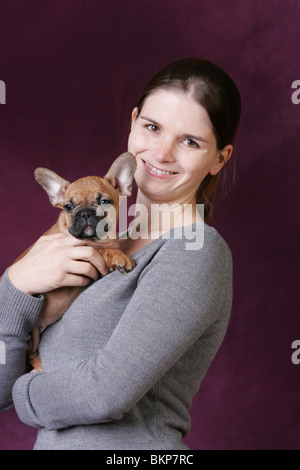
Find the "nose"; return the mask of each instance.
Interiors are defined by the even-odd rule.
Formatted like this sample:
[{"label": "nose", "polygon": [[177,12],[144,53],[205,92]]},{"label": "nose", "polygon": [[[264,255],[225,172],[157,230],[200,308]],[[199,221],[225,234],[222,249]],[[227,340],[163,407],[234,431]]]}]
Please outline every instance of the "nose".
[{"label": "nose", "polygon": [[173,162],[175,161],[174,148],[174,144],[171,140],[167,139],[165,139],[159,141],[154,149],[153,154],[154,158],[159,162]]},{"label": "nose", "polygon": [[80,217],[83,221],[88,222],[95,214],[95,212],[93,210],[89,209],[85,209],[80,212]]}]

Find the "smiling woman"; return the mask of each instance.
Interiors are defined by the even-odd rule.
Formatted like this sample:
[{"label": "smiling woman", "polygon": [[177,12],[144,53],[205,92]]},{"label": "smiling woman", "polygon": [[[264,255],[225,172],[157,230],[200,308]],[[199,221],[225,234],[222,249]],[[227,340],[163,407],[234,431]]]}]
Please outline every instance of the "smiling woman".
[{"label": "smiling woman", "polygon": [[[144,225],[146,234],[139,232],[140,238],[126,236],[119,240],[121,250],[132,258],[136,266],[128,276],[116,271],[97,279],[97,269],[101,270],[101,256],[95,257],[91,247],[75,245],[70,235],[40,241],[39,248],[13,270],[7,269],[0,283],[0,339],[7,347],[8,366],[0,369],[0,407],[4,407],[13,401],[20,419],[25,423],[39,428],[35,449],[186,450],[183,439],[189,432],[191,403],[225,335],[231,312],[232,296],[232,257],[229,247],[214,228],[205,223],[211,215],[211,207],[218,174],[230,157],[233,149],[232,141],[240,110],[239,94],[231,79],[218,67],[203,59],[187,58],[168,65],[150,80],[132,114],[132,124],[127,148],[136,158],[137,205],[145,209],[140,217],[135,213],[133,228]],[[89,286],[73,303],[61,319],[46,329],[42,336],[39,349],[43,366],[43,372],[25,374],[25,361],[28,337],[31,327],[38,322],[44,298],[42,289],[58,278],[56,287],[63,287],[69,279],[83,274],[81,264],[92,270]],[[164,208],[164,215],[175,213],[173,223],[166,232],[159,218],[156,232],[152,236],[153,208],[157,203]],[[187,207],[196,208],[199,202],[205,205],[205,222],[199,213],[185,218]],[[200,227],[204,242],[187,249],[186,243]],[[21,278],[25,277],[35,291],[17,289],[16,272]],[[108,203],[108,195],[100,190],[104,205]],[[76,210],[74,196],[70,206],[64,210]],[[89,213],[84,212],[84,226]],[[180,226],[178,214],[184,215]],[[90,247],[88,256],[82,252]]]}]

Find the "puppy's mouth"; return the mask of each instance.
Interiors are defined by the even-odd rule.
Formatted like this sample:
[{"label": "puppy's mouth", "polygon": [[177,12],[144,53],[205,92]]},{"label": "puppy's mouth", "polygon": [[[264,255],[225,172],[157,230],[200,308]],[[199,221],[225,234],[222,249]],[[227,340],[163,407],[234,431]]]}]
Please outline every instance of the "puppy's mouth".
[{"label": "puppy's mouth", "polygon": [[87,227],[83,230],[81,234],[81,238],[92,238],[96,237],[96,235],[95,228],[89,225],[87,225]]},{"label": "puppy's mouth", "polygon": [[72,220],[71,224],[68,229],[70,234],[79,239],[85,239],[93,241],[98,240],[105,237],[105,236],[111,228],[109,223],[105,216],[97,216],[95,210],[85,209],[77,213]]}]

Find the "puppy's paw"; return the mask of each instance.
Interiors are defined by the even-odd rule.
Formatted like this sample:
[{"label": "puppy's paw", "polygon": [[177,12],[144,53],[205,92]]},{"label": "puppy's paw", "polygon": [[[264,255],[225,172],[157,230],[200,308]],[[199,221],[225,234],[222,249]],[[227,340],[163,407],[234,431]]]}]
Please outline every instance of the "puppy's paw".
[{"label": "puppy's paw", "polygon": [[127,274],[131,272],[134,269],[135,265],[134,261],[129,257],[127,256],[122,253],[115,256],[113,257],[112,264],[108,267],[108,271],[111,272],[116,270],[116,269],[123,273]]},{"label": "puppy's paw", "polygon": [[121,250],[115,249],[107,249],[103,255],[105,259],[108,269],[109,272],[114,272],[112,271],[118,270],[123,273],[127,274],[129,273],[134,269],[135,265],[134,261],[128,256],[124,254]]}]

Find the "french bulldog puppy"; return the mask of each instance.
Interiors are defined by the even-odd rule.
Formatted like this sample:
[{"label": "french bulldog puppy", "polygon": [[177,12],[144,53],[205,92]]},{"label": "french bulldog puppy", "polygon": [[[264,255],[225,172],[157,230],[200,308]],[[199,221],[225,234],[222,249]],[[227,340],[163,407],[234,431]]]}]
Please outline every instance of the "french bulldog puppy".
[{"label": "french bulldog puppy", "polygon": [[[44,235],[59,233],[69,233],[76,238],[94,242],[98,240],[103,245],[96,248],[105,260],[109,271],[119,270],[123,273],[130,273],[135,267],[133,260],[119,249],[117,237],[114,242],[115,248],[105,248],[105,241],[111,241],[110,234],[116,234],[116,225],[119,213],[119,202],[120,196],[130,196],[136,164],[135,157],[131,153],[127,152],[119,156],[113,163],[108,172],[103,178],[96,176],[89,176],[81,178],[72,183],[67,181],[48,169],[38,167],[35,171],[35,178],[47,193],[52,204],[56,207],[62,209],[56,223]],[[38,350],[40,335],[45,328],[59,319],[83,290],[86,287],[62,287],[45,294],[43,306],[37,322],[32,331],[28,351],[28,359],[34,369],[42,371],[42,365]],[[32,247],[19,256],[15,262],[22,258]]]}]

